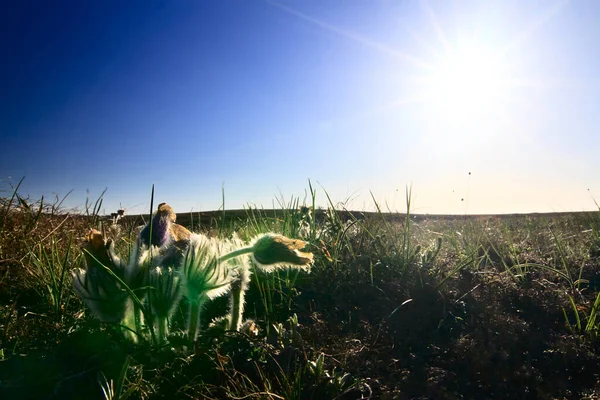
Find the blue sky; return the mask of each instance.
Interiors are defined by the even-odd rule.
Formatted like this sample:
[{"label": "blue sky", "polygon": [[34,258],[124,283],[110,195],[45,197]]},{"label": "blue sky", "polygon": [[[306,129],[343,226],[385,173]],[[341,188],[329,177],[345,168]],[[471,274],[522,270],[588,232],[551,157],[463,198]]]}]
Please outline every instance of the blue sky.
[{"label": "blue sky", "polygon": [[309,178],[318,191],[317,202],[326,205],[323,187],[336,202],[345,202],[348,208],[373,210],[371,195],[393,211],[404,211],[404,187],[412,184],[414,213],[501,213],[592,210],[592,195],[600,196],[599,118],[600,92],[599,2],[593,1],[307,1],[178,1],[72,2],[18,1],[5,6],[1,16],[0,111],[0,187],[4,194],[25,175],[21,192],[34,198],[62,196],[73,190],[65,203],[70,207],[83,206],[88,192],[93,199],[105,189],[104,210],[109,213],[122,206],[132,213],[146,212],[153,183],[157,202],[168,201],[178,212],[219,209],[222,187],[225,191],[227,209],[250,204],[270,208],[277,197],[305,196]]}]

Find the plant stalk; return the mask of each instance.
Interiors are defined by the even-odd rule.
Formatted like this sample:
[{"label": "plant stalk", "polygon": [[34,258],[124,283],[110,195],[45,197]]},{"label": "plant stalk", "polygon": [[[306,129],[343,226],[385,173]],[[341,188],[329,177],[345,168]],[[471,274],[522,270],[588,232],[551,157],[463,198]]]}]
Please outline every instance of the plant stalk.
[{"label": "plant stalk", "polygon": [[226,261],[243,255],[252,253],[253,251],[253,247],[243,247],[245,248],[238,249],[224,255],[218,258],[217,263],[221,263]]},{"label": "plant stalk", "polygon": [[188,321],[188,333],[187,333],[189,341],[195,341],[198,335],[199,331],[199,325],[201,314],[201,309],[205,301],[206,301],[205,296],[200,296],[200,298],[190,302],[190,307]]}]

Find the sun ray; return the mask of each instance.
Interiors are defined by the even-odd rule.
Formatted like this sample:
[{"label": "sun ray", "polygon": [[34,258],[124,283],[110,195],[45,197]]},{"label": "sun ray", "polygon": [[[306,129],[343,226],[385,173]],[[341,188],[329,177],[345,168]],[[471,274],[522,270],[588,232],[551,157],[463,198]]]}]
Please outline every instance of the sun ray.
[{"label": "sun ray", "polygon": [[288,6],[282,4],[271,0],[265,0],[267,4],[273,6],[291,14],[301,19],[311,23],[327,31],[331,32],[365,46],[398,59],[408,62],[414,66],[428,70],[432,70],[432,66],[421,59],[413,55],[401,52],[393,48],[367,38],[350,31],[338,27],[308,15]]},{"label": "sun ray", "polygon": [[[376,104],[348,117],[327,121],[326,125],[354,123],[383,114],[392,113],[400,108],[418,104],[422,112],[433,117],[429,121],[442,136],[443,126],[463,127],[460,140],[485,143],[486,128],[481,128],[488,126],[490,132],[498,130],[498,126],[519,128],[515,121],[509,121],[512,113],[530,109],[535,97],[547,90],[553,90],[559,87],[574,87],[567,82],[552,81],[527,75],[523,57],[517,57],[513,52],[556,16],[568,4],[570,0],[558,0],[515,36],[490,42],[484,26],[468,25],[455,26],[456,36],[452,36],[453,31],[444,29],[440,19],[427,0],[419,0],[421,11],[428,22],[428,30],[433,33],[433,43],[411,27],[401,26],[420,51],[415,55],[402,52],[397,49],[370,39],[360,34],[339,27],[272,0],[265,0],[268,4],[329,32],[405,62],[416,68],[412,72],[403,70],[402,89],[403,95],[392,101]],[[479,136],[475,141],[474,134]]]},{"label": "sun ray", "polygon": [[499,52],[504,56],[505,56],[524,42],[543,26],[551,20],[565,7],[570,3],[570,0],[558,0],[543,13],[529,26],[523,30]]},{"label": "sun ray", "polygon": [[414,30],[407,26],[401,26],[404,31],[410,36],[410,38],[417,42],[423,48],[432,56],[435,58],[440,58],[441,54],[435,47],[430,44],[420,35]]},{"label": "sun ray", "polygon": [[435,14],[432,9],[428,4],[427,0],[421,0],[419,3],[427,15],[440,42],[443,46],[446,52],[451,50],[451,46],[444,33]]}]

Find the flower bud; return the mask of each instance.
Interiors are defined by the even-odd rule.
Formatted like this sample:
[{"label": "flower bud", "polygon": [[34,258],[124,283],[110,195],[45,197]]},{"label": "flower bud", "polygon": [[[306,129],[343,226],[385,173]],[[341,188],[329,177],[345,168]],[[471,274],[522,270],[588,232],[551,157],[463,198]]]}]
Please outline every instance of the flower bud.
[{"label": "flower bud", "polygon": [[303,267],[307,266],[313,262],[313,253],[305,252],[298,251],[306,246],[306,242],[296,239],[290,239],[282,235],[271,233],[267,233],[257,238],[252,247],[252,256],[257,265],[263,269],[270,270],[280,267],[289,266],[296,266]]}]

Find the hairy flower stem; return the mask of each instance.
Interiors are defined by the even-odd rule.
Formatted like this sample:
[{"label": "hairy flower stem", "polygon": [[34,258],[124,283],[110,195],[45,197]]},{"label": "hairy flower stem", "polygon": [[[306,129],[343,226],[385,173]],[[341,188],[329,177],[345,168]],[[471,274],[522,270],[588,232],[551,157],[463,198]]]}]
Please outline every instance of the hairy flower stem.
[{"label": "hairy flower stem", "polygon": [[150,334],[151,343],[155,345],[159,343],[158,342],[155,331],[154,326],[155,321],[154,317],[150,311],[146,308],[141,308],[142,314],[144,318],[144,322],[146,325]]},{"label": "hairy flower stem", "polygon": [[239,331],[242,325],[243,316],[245,301],[244,301],[246,290],[247,292],[250,280],[250,274],[249,269],[243,268],[240,273],[239,279],[231,285],[229,319],[229,329],[235,331]]},{"label": "hairy flower stem", "polygon": [[222,263],[226,261],[243,255],[252,253],[254,249],[251,245],[250,247],[246,247],[233,251],[222,256],[218,258],[218,263]]},{"label": "hairy flower stem", "polygon": [[200,296],[200,298],[190,302],[190,305],[188,321],[188,339],[191,341],[195,341],[198,335],[199,331],[199,325],[201,313],[201,310],[204,304],[208,299],[204,296]]},{"label": "hairy flower stem", "polygon": [[241,323],[244,305],[242,296],[243,298],[242,281],[238,281],[232,285],[231,294],[230,325],[228,329],[238,331],[241,325]]},{"label": "hairy flower stem", "polygon": [[139,330],[137,330],[137,320],[131,299],[128,299],[126,303],[127,308],[124,317],[122,321],[122,331],[125,337],[129,339],[134,343],[138,343],[138,334]]},{"label": "hairy flower stem", "polygon": [[157,340],[159,345],[163,345],[165,343],[167,336],[168,332],[167,317],[163,316],[157,316],[157,320],[158,336]]}]

